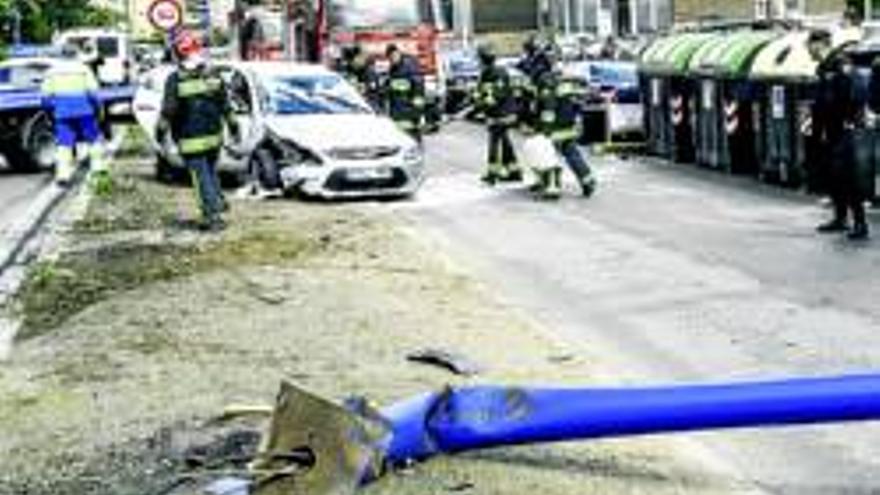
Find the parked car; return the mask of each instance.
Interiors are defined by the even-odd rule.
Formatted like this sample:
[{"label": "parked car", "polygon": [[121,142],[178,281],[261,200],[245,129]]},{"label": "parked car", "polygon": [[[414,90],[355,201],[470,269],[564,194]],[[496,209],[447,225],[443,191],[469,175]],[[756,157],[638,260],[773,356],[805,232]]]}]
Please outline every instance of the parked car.
[{"label": "parked car", "polygon": [[457,113],[471,104],[472,97],[477,87],[481,71],[481,64],[475,51],[463,49],[444,54],[444,63],[446,67],[447,82],[446,113]]},{"label": "parked car", "polygon": [[582,84],[585,90],[585,118],[590,113],[603,112],[606,129],[602,131],[611,135],[634,134],[641,132],[643,125],[641,96],[636,63],[631,62],[609,61],[598,60],[571,63],[566,65],[563,70],[566,77],[571,78]]},{"label": "parked car", "polygon": [[[286,62],[230,62],[216,64],[230,91],[230,99],[241,130],[242,142],[224,149],[219,160],[219,169],[253,178],[262,189],[295,191],[326,198],[396,196],[410,196],[418,190],[425,176],[422,148],[388,118],[375,113],[369,105],[343,77],[321,66]],[[169,144],[156,142],[155,137],[165,82],[173,69],[166,66],[150,72],[142,81],[134,101],[136,119],[147,132],[158,155],[157,174],[165,177],[181,165],[171,153]]]}]

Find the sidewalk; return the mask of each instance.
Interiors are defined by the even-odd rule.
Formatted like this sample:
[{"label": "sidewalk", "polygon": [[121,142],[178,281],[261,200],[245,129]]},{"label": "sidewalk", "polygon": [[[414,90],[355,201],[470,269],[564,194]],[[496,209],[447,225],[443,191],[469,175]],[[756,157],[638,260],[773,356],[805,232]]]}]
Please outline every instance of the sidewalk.
[{"label": "sidewalk", "polygon": [[[85,219],[77,224],[55,262],[37,265],[19,297],[24,325],[10,361],[0,368],[0,493],[67,494],[152,494],[175,477],[182,455],[192,439],[218,435],[204,424],[230,404],[271,404],[282,378],[337,400],[357,393],[382,405],[414,393],[467,382],[441,370],[407,362],[406,354],[424,348],[439,348],[466,355],[486,370],[468,383],[585,385],[593,374],[589,349],[553,340],[521,312],[492,297],[492,291],[463,272],[381,205],[235,201],[227,233],[208,237],[183,228],[180,220],[196,211],[188,188],[163,186],[151,181],[149,161],[135,143],[116,165],[117,187],[113,196],[92,204]],[[681,455],[677,440],[656,439],[506,449],[436,461],[416,468],[409,475],[388,477],[365,492],[375,494],[598,494],[740,493],[747,488],[726,474],[706,473],[704,467]]]}]

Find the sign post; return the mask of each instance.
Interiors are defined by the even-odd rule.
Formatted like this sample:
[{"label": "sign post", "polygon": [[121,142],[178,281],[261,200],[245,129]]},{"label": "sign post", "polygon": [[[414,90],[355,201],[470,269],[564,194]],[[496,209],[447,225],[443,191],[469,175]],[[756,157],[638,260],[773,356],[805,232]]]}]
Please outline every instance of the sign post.
[{"label": "sign post", "polygon": [[166,35],[166,45],[170,49],[173,44],[174,33],[183,21],[183,7],[175,0],[153,0],[147,10],[147,16],[152,26],[158,30],[163,31]]}]

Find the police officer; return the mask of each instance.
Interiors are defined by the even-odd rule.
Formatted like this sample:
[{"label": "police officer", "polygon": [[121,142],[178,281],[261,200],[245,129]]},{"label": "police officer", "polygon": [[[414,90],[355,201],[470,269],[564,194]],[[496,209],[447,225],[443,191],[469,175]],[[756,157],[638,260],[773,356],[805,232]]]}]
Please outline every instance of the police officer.
[{"label": "police officer", "polygon": [[[831,38],[829,33],[819,31],[811,34],[808,44],[812,56],[820,62],[817,71],[819,80],[814,108],[814,131],[818,149],[822,154],[818,172],[833,203],[834,217],[829,221],[818,226],[817,231],[821,233],[847,232],[847,237],[852,240],[863,240],[869,238],[869,232],[864,205],[865,198],[859,181],[854,142],[854,132],[863,125],[863,107],[856,99],[851,60],[844,52],[830,56]],[[848,223],[851,214],[853,224]]]},{"label": "police officer", "polygon": [[[57,147],[55,180],[58,185],[65,186],[69,184],[75,173],[75,152],[78,144],[88,145],[92,184],[99,189],[109,188],[109,178],[104,156],[103,137],[100,130],[100,117],[102,113],[102,107],[97,94],[99,84],[90,69],[82,64],[74,61],[65,61],[54,65],[47,73],[41,88],[45,106],[51,110],[55,127],[55,135]],[[62,50],[66,59],[75,59],[76,49],[69,45]]]},{"label": "police officer", "polygon": [[396,45],[392,44],[386,48],[386,55],[390,63],[386,92],[388,114],[400,128],[412,136],[417,142],[421,142],[425,109],[426,103],[424,82],[418,62],[413,56],[402,53]]},{"label": "police officer", "polygon": [[216,169],[216,162],[223,143],[224,121],[233,136],[238,136],[238,128],[228,103],[228,95],[222,79],[208,66],[197,38],[189,32],[183,32],[175,39],[175,48],[179,63],[178,68],[166,82],[157,139],[163,143],[165,133],[170,133],[187,167],[190,171],[202,213],[201,230],[218,231],[226,227],[221,215],[226,207]]},{"label": "police officer", "polygon": [[375,66],[375,59],[367,55],[360,45],[353,45],[344,48],[342,54],[338,69],[341,74],[364,96],[373,108],[378,109],[381,103],[381,80]]},{"label": "police officer", "polygon": [[[543,75],[538,84],[537,105],[537,130],[550,138],[567,165],[575,175],[585,197],[591,196],[595,189],[596,184],[590,168],[580,151],[577,144],[578,135],[577,124],[581,106],[582,93],[574,83],[564,79],[558,70],[552,70]],[[539,177],[539,187],[546,196],[553,197],[561,194],[561,170],[554,169]]]},{"label": "police officer", "polygon": [[488,129],[488,166],[481,180],[493,186],[498,181],[518,181],[522,179],[522,173],[516,163],[516,157],[510,135],[510,130],[517,124],[517,103],[509,75],[505,69],[496,65],[496,57],[491,47],[483,45],[478,51],[482,67],[477,89],[477,106],[485,117]]}]

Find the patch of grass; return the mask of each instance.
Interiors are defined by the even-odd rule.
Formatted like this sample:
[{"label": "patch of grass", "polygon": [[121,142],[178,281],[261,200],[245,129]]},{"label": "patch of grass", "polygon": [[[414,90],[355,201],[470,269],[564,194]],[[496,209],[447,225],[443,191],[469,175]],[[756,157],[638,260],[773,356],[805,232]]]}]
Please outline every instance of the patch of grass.
[{"label": "patch of grass", "polygon": [[240,237],[220,240],[211,243],[186,245],[172,244],[155,245],[129,244],[112,245],[82,254],[65,255],[59,261],[39,263],[33,268],[16,297],[16,306],[23,325],[17,339],[22,340],[32,338],[52,331],[83,310],[118,293],[155,283],[215,270],[234,269],[250,265],[282,265],[294,262],[321,248],[318,240],[289,232],[256,230]]},{"label": "patch of grass", "polygon": [[108,192],[90,204],[86,216],[73,224],[73,232],[79,234],[101,234],[118,231],[128,231],[160,228],[167,224],[171,214],[168,208],[168,200],[150,189],[149,184],[127,175],[115,174],[111,178],[112,184]]}]

